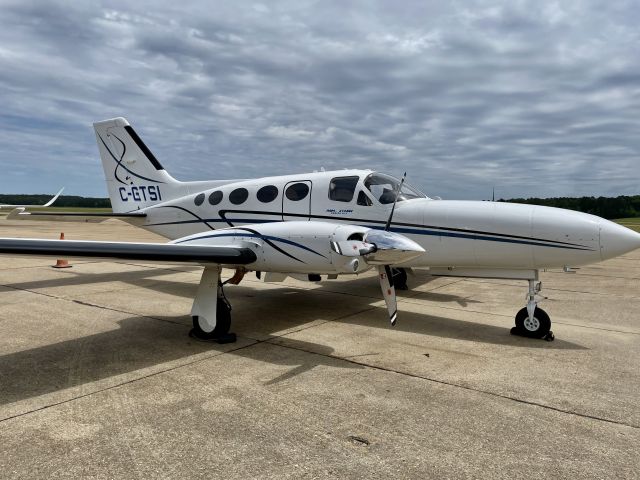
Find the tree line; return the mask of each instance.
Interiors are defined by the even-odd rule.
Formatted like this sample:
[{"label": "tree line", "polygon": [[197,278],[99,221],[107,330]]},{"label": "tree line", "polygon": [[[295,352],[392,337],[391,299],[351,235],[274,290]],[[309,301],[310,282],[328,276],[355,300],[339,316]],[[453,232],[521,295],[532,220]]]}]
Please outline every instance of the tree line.
[{"label": "tree line", "polygon": [[640,217],[640,195],[634,196],[602,197],[570,197],[548,198],[531,198],[525,199],[521,198],[505,200],[503,199],[497,200],[501,202],[520,203],[555,207],[579,211],[599,216],[607,219],[611,219],[635,217]]},{"label": "tree line", "polygon": [[[640,217],[640,195],[634,196],[602,197],[570,197],[548,198],[532,198],[500,199],[499,202],[521,203],[562,208],[579,211],[592,214],[609,219],[635,217]],[[53,205],[57,207],[98,208],[111,208],[110,200],[106,198],[99,198],[75,196],[60,196]],[[6,195],[0,195],[0,204],[44,204],[50,199],[51,195],[34,194],[30,195]]]},{"label": "tree line", "polygon": [[[52,206],[57,207],[94,208],[111,208],[111,204],[109,198],[99,198],[75,196],[60,196]],[[42,205],[50,200],[53,195],[37,194],[0,194],[0,204],[27,205]]]}]

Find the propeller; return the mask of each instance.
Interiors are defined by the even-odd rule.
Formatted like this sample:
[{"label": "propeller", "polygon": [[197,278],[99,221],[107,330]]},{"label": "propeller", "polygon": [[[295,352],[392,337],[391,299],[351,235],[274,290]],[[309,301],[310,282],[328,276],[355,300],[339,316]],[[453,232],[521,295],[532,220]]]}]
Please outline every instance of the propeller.
[{"label": "propeller", "polygon": [[331,246],[332,250],[340,255],[347,257],[362,257],[367,264],[380,266],[401,264],[422,255],[425,251],[419,244],[400,234],[390,232],[371,229],[364,234],[364,240],[331,241]]},{"label": "propeller", "polygon": [[[387,310],[392,327],[395,326],[398,315],[398,301],[396,298],[396,288],[393,284],[393,275],[391,272],[391,268],[388,263],[383,265],[378,265],[378,279],[384,300],[387,305]],[[379,242],[383,242],[387,240],[387,243],[396,244],[398,235],[388,231],[391,227],[391,221],[396,210],[396,205],[405,178],[407,178],[407,172],[404,173],[396,191],[396,197],[393,201],[393,205],[383,232],[378,232]],[[414,242],[405,237],[401,237],[402,240],[406,240],[418,246],[422,251],[413,257],[420,255],[424,252],[424,249]],[[388,262],[391,260],[391,255],[384,259]],[[386,249],[387,252],[391,251],[395,253],[395,249]],[[399,252],[408,252],[400,247]],[[388,242],[391,238],[396,241]],[[395,236],[390,238],[390,234]],[[366,239],[370,239],[369,234]],[[414,248],[413,252],[418,252]],[[392,263],[401,263],[396,261]]]},{"label": "propeller", "polygon": [[332,251],[347,257],[362,257],[367,264],[377,266],[379,283],[386,304],[391,325],[395,325],[397,317],[397,301],[392,272],[390,265],[397,265],[416,258],[426,252],[421,246],[412,240],[400,234],[389,231],[399,194],[406,177],[406,171],[396,189],[396,196],[389,217],[383,230],[368,230],[364,235],[363,240],[351,240],[331,242]]},{"label": "propeller", "polygon": [[335,242],[331,242],[331,246],[334,251],[342,256],[351,257],[362,257],[367,264],[372,264],[377,265],[378,277],[382,292],[387,308],[391,325],[395,325],[397,316],[397,303],[392,273],[389,264],[395,264],[400,262],[391,260],[409,252],[410,257],[404,257],[405,261],[409,258],[414,258],[422,254],[424,250],[416,244],[417,248],[411,251],[401,250],[394,249],[391,245],[403,246],[402,239],[414,243],[405,237],[389,232],[372,231],[367,236],[377,238],[379,233],[393,235],[398,242],[389,242],[390,238],[386,236],[378,238],[386,241],[382,249],[378,249],[377,244],[364,241],[351,240]]}]

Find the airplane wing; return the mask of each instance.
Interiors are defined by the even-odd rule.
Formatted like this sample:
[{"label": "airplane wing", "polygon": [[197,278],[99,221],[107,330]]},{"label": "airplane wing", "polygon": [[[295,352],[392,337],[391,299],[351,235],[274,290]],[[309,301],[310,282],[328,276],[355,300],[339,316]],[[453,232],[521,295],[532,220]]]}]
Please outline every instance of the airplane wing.
[{"label": "airplane wing", "polygon": [[20,207],[24,209],[24,208],[35,207],[48,207],[52,205],[58,198],[64,190],[64,187],[63,187],[47,202],[43,205],[18,205],[4,204],[0,204],[0,210],[3,209],[16,208]]},{"label": "airplane wing", "polygon": [[275,222],[247,227],[235,227],[198,233],[180,238],[168,243],[147,243],[0,238],[0,255],[25,256],[50,256],[54,257],[114,259],[203,264],[204,269],[191,311],[195,335],[202,339],[226,338],[230,322],[230,307],[222,291],[223,284],[220,280],[220,267],[244,267],[236,271],[240,280],[247,269],[279,273],[325,274],[360,273],[376,265],[380,284],[391,324],[395,324],[397,316],[397,301],[390,265],[396,265],[425,254],[425,250],[419,245],[403,235],[364,227],[323,222],[302,221],[298,222]]},{"label": "airplane wing", "polygon": [[122,259],[132,260],[226,265],[245,265],[256,261],[256,255],[251,249],[238,246],[183,245],[177,244],[89,241],[53,240],[31,239],[0,238],[0,255],[25,256],[42,256],[80,258]]}]

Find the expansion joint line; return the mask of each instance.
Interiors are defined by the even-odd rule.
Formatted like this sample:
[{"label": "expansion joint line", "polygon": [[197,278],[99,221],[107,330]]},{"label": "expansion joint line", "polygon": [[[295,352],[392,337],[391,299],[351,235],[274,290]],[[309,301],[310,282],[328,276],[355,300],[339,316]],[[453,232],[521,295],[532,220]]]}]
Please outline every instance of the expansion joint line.
[{"label": "expansion joint line", "polygon": [[343,361],[366,368],[388,372],[412,378],[424,380],[439,384],[466,390],[512,401],[523,404],[541,408],[579,417],[627,427],[640,430],[640,426],[598,416],[581,413],[552,406],[490,391],[471,387],[447,381],[401,371],[385,367],[372,365],[352,359],[354,357],[342,357],[310,351],[289,345],[277,343],[271,343],[274,345],[303,352]]},{"label": "expansion joint line", "polygon": [[81,305],[124,314],[133,315],[173,324],[180,325],[185,325],[179,322],[175,322],[164,318],[155,317],[146,315],[142,315],[138,313],[114,308],[87,302],[71,298],[58,296],[42,292],[17,287],[9,285],[0,284],[0,287],[10,288],[17,291],[21,291],[37,295],[41,295],[49,298],[75,303]]}]

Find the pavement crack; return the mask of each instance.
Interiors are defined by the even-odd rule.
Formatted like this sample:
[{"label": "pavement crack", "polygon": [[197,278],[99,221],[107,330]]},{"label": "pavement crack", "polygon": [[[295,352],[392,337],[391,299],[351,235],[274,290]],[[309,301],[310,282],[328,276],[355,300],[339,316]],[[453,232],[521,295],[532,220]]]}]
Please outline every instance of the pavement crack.
[{"label": "pavement crack", "polygon": [[114,308],[96,304],[80,300],[74,299],[69,299],[62,297],[55,297],[64,300],[69,300],[74,303],[86,306],[119,313],[123,313],[129,315],[133,315],[141,317],[155,320],[167,323],[178,325],[185,326],[185,324],[180,322],[175,321],[164,318],[146,315],[142,315],[138,313]]}]

